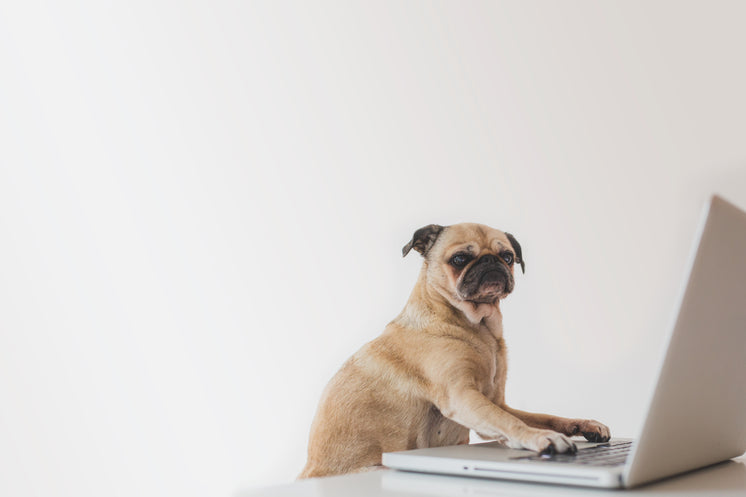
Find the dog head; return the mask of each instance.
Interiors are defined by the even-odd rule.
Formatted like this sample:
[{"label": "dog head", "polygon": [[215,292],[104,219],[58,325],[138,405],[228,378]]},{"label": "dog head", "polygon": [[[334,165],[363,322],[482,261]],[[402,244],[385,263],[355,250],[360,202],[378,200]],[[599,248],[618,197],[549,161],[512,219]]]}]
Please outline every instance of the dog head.
[{"label": "dog head", "polygon": [[515,284],[514,269],[518,264],[525,273],[525,265],[520,244],[512,235],[484,225],[471,223],[464,223],[449,226],[429,225],[419,229],[414,234],[412,240],[403,247],[403,256],[413,249],[423,255],[428,285],[434,287],[457,307],[466,302],[470,302],[476,306],[483,304],[493,304],[502,299],[512,292]]}]

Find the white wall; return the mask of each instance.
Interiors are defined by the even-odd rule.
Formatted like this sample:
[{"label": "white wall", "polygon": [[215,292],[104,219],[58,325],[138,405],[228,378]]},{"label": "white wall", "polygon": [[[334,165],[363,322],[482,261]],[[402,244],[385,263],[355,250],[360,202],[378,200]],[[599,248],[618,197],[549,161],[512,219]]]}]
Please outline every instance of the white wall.
[{"label": "white wall", "polygon": [[304,462],[307,433],[321,389],[343,360],[382,330],[404,305],[421,263],[415,253],[402,261],[400,250],[415,229],[427,223],[482,222],[513,232],[524,246],[527,270],[503,308],[511,362],[508,398],[516,407],[601,419],[618,435],[634,435],[647,399],[700,207],[713,190],[746,207],[746,70],[743,62],[745,5],[739,2],[292,3],[148,1],[140,2],[5,2],[0,5],[0,468],[0,494],[20,496],[227,496],[249,487],[292,480]]}]

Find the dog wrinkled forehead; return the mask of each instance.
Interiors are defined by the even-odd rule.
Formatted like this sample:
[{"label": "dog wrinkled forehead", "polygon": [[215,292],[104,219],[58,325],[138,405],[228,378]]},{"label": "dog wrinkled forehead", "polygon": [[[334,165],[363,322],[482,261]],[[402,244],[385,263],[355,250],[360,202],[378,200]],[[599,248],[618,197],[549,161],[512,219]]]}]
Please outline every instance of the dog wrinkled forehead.
[{"label": "dog wrinkled forehead", "polygon": [[449,245],[459,243],[469,243],[478,251],[485,249],[490,250],[494,250],[500,245],[507,245],[507,241],[503,232],[485,225],[474,223],[462,223],[449,226]]}]

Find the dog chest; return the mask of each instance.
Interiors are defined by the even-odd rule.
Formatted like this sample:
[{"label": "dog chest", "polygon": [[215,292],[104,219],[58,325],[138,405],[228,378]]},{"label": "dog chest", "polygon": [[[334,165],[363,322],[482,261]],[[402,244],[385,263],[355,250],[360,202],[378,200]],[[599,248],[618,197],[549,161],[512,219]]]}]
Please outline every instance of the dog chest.
[{"label": "dog chest", "polygon": [[486,376],[482,380],[483,393],[495,403],[500,404],[504,401],[504,390],[507,373],[507,353],[504,340],[501,338],[496,338],[490,334],[484,337],[485,349],[485,353],[483,356],[484,364],[484,368],[487,372]]}]

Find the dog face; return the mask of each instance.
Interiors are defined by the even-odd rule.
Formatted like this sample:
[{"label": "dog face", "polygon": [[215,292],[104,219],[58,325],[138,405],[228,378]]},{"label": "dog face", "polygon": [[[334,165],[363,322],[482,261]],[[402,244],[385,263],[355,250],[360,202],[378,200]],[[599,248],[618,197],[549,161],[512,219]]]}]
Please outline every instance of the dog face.
[{"label": "dog face", "polygon": [[514,267],[518,263],[525,272],[525,266],[520,245],[512,235],[480,224],[464,223],[446,227],[430,225],[416,231],[412,240],[403,249],[404,256],[413,248],[424,256],[427,273],[428,284],[436,288],[456,305],[457,302],[470,302],[476,305],[483,304],[492,304],[512,293],[515,284]]}]

